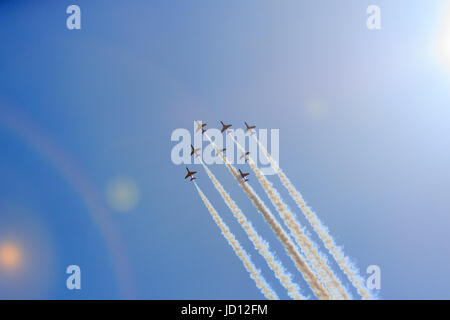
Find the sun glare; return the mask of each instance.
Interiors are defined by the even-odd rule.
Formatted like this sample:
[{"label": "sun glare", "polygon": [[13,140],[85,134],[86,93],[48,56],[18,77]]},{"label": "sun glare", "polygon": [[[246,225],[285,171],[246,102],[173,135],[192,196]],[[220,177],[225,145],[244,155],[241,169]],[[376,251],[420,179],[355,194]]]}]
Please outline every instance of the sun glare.
[{"label": "sun glare", "polygon": [[439,36],[439,40],[438,45],[439,55],[442,61],[450,71],[450,6],[447,10],[446,14],[444,15],[444,19]]}]

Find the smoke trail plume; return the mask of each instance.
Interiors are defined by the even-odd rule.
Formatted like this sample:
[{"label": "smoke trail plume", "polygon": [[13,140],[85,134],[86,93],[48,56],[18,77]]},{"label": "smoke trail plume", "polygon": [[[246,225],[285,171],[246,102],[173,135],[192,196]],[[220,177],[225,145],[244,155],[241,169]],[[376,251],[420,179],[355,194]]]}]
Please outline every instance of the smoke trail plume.
[{"label": "smoke trail plume", "polygon": [[[252,202],[255,207],[263,216],[266,222],[267,222],[284,246],[288,254],[295,264],[297,268],[302,274],[305,280],[311,288],[315,295],[320,299],[331,299],[331,297],[314,272],[310,268],[303,256],[296,249],[295,245],[275,218],[269,210],[251,187],[250,185],[241,181],[240,176],[236,169],[230,163],[226,157],[222,155],[222,158],[229,170]],[[214,142],[205,134],[208,138],[210,142],[214,145],[217,152],[220,152]]]},{"label": "smoke trail plume", "polygon": [[328,230],[322,223],[315,213],[307,205],[299,191],[294,186],[268,152],[266,148],[261,144],[259,140],[254,137],[256,141],[276,172],[283,184],[287,189],[294,200],[323,242],[325,246],[336,261],[343,272],[344,272],[363,299],[371,299],[372,297],[369,291],[365,286],[361,277],[358,271],[344,254],[340,247],[335,244],[334,240],[329,233]]},{"label": "smoke trail plume", "polygon": [[[247,161],[261,185],[269,197],[272,203],[277,209],[296,242],[298,244],[305,256],[319,276],[319,277],[328,289],[333,299],[349,299],[349,296],[345,289],[329,266],[324,256],[320,254],[317,247],[305,232],[293,214],[286,205],[277,191],[267,179],[252,159],[251,157],[248,157]],[[241,152],[245,154],[244,148],[230,135],[236,145]]]},{"label": "smoke trail plume", "polygon": [[224,222],[201,190],[196,183],[194,183],[199,194],[208,210],[212,216],[214,220],[221,230],[222,233],[229,243],[239,258],[240,258],[251,277],[255,282],[257,286],[265,296],[268,299],[273,300],[277,300],[279,299],[277,295],[270,287],[266,281],[251,261],[248,255]]},{"label": "smoke trail plume", "polygon": [[305,298],[299,291],[298,286],[291,281],[291,276],[284,269],[280,262],[276,260],[276,259],[269,249],[268,243],[260,237],[256,231],[237,205],[206,165],[202,161],[202,164],[209,177],[234,215],[245,231],[257,250],[262,255],[281,283],[286,289],[290,297],[296,300],[304,300]]}]

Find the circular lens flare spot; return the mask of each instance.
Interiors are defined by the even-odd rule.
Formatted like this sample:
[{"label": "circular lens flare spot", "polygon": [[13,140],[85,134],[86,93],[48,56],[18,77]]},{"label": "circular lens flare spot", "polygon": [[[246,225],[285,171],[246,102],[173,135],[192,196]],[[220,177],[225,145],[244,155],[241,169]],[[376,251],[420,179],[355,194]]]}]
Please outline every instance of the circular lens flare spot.
[{"label": "circular lens flare spot", "polygon": [[306,111],[309,117],[313,119],[321,119],[325,117],[328,113],[329,109],[328,105],[325,100],[318,98],[314,99],[311,99],[306,102]]},{"label": "circular lens flare spot", "polygon": [[0,269],[3,269],[7,271],[12,271],[16,270],[20,267],[22,260],[22,253],[20,248],[16,245],[12,243],[8,243],[4,244],[0,244]]},{"label": "circular lens flare spot", "polygon": [[139,189],[137,185],[133,179],[126,177],[119,177],[114,179],[109,182],[106,189],[106,193],[107,201],[111,208],[117,211],[122,212],[128,212],[134,209],[137,205],[139,201]]}]

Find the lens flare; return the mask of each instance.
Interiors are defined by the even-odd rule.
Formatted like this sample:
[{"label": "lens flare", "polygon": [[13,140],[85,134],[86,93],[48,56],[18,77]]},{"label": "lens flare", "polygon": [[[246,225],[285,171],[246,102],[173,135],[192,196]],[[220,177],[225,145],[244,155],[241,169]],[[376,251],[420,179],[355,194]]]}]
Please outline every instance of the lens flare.
[{"label": "lens flare", "polygon": [[[108,210],[104,206],[100,195],[91,180],[72,158],[47,134],[24,114],[17,111],[21,107],[8,105],[4,100],[0,99],[0,127],[20,139],[35,150],[40,155],[51,164],[60,175],[73,189],[80,197],[87,209],[92,219],[98,226],[107,243],[108,251],[114,262],[115,272],[117,274],[122,296],[129,298],[134,296],[134,287],[128,259],[124,258],[127,254],[126,249],[114,223],[110,218]],[[26,253],[26,266],[23,262],[23,269],[27,269],[29,261],[33,260],[33,254],[36,254],[36,250],[27,248]],[[23,288],[14,285],[6,290],[8,293],[7,298],[18,296],[22,298],[26,295],[20,291],[21,295],[16,295],[12,293],[12,289]],[[25,234],[23,245],[29,246],[28,238]],[[0,273],[0,289],[4,288],[3,279]],[[39,257],[39,261],[48,263],[43,257]],[[4,219],[0,224],[0,232],[4,225]],[[31,290],[27,290],[26,293],[33,297]],[[33,279],[43,279],[42,273],[40,278],[35,276]],[[0,300],[3,294],[0,290]],[[48,270],[41,271],[48,273]],[[4,213],[0,212],[0,216]]]},{"label": "lens flare", "polygon": [[20,268],[23,259],[22,255],[23,255],[21,248],[17,245],[13,243],[5,243],[0,245],[0,270],[10,271],[14,271]]},{"label": "lens flare", "polygon": [[307,101],[306,100],[305,109],[307,114],[310,118],[315,120],[319,120],[325,117],[329,112],[329,107],[327,103],[324,99],[318,98],[314,98],[316,99],[311,99]]},{"label": "lens flare", "polygon": [[133,210],[137,205],[139,201],[139,189],[136,183],[133,179],[126,177],[118,177],[111,180],[107,186],[106,193],[107,201],[111,208],[117,211],[122,212],[128,212]]}]

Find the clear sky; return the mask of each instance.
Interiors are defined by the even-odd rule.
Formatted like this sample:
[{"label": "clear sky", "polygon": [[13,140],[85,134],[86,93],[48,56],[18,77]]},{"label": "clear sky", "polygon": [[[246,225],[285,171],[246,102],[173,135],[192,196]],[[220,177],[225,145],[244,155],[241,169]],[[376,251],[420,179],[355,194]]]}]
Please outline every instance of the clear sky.
[{"label": "clear sky", "polygon": [[[386,299],[421,298],[449,299],[450,275],[450,206],[447,199],[450,180],[450,57],[437,48],[450,48],[448,1],[367,0],[320,1],[177,1],[3,1],[0,7],[0,298],[108,299],[113,298],[164,299],[259,299],[263,298],[211,218],[192,185],[184,180],[185,167],[173,165],[169,154],[175,143],[169,140],[174,129],[181,128],[192,130],[193,120],[200,119],[217,128],[220,120],[239,128],[245,121],[266,129],[280,129],[280,165],[365,276],[368,265],[380,265],[382,275],[379,296]],[[223,166],[210,167],[301,287],[304,295],[313,295],[270,230]],[[197,182],[281,298],[289,298],[234,219],[200,166]],[[69,291],[66,287],[66,267],[73,264],[82,267],[82,291]],[[72,3],[81,6],[82,30],[66,29],[66,7]],[[381,7],[381,30],[366,29],[366,8],[373,3]],[[276,177],[269,177],[301,222],[308,226]],[[269,201],[252,173],[249,182],[269,206]]]}]

